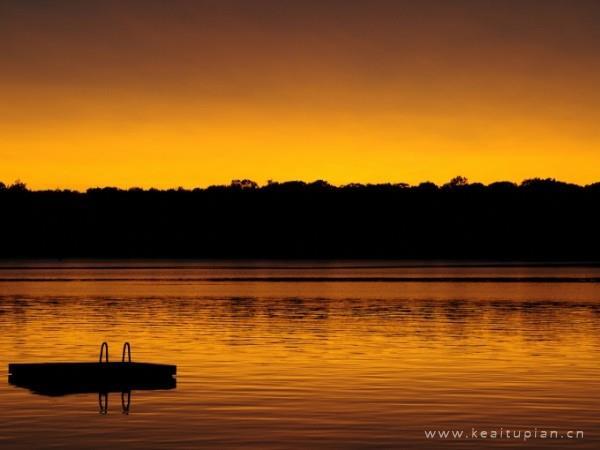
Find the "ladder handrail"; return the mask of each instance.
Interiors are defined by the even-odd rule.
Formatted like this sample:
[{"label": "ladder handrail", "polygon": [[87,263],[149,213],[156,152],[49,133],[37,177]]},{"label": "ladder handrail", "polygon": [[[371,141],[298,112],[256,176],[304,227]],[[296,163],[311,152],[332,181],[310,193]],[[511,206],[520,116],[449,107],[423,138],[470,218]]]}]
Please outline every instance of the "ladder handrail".
[{"label": "ladder handrail", "polygon": [[99,362],[102,363],[102,359],[105,349],[105,362],[108,363],[109,361],[108,345],[107,342],[103,342],[101,345],[100,355],[99,358]]},{"label": "ladder handrail", "polygon": [[131,363],[131,347],[129,342],[125,342],[123,346],[122,357],[122,361],[124,364],[125,360],[126,352],[127,351],[128,358],[128,362]]}]

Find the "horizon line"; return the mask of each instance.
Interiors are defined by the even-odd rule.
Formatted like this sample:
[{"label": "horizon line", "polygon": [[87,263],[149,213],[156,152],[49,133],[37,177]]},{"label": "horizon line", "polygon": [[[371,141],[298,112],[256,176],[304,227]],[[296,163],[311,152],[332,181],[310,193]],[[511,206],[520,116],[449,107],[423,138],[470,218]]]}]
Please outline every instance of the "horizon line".
[{"label": "horizon line", "polygon": [[469,187],[490,187],[496,185],[510,185],[516,188],[535,184],[558,185],[582,189],[600,185],[600,180],[586,184],[565,181],[551,177],[540,177],[524,178],[519,182],[505,179],[501,179],[487,183],[477,181],[471,182],[466,177],[456,176],[445,183],[439,184],[428,179],[415,184],[403,182],[353,182],[338,184],[331,183],[324,179],[317,179],[310,181],[299,179],[293,179],[278,181],[269,179],[266,183],[261,184],[250,179],[232,179],[229,184],[212,184],[204,186],[199,185],[191,187],[176,186],[168,187],[144,187],[139,185],[123,186],[106,184],[79,188],[60,187],[50,188],[29,188],[26,182],[18,179],[11,184],[0,181],[0,190],[13,190],[33,192],[69,192],[84,193],[96,190],[143,191],[147,192],[156,191],[192,191],[222,188],[235,188],[245,190],[261,189],[270,187],[296,185],[325,187],[335,189],[370,187],[391,187],[407,189],[425,187],[436,188]]}]

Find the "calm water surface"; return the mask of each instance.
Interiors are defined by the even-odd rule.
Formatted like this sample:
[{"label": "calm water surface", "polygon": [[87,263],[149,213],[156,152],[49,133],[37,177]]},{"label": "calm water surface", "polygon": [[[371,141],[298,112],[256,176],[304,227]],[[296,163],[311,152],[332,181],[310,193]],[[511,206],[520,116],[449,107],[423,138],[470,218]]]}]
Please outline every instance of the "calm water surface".
[{"label": "calm water surface", "polygon": [[[548,448],[596,449],[600,446],[600,271],[595,267],[427,266],[380,263],[281,263],[255,262],[214,264],[194,262],[130,263],[115,262],[45,263],[2,263],[0,271],[0,448],[263,448]],[[109,394],[107,414],[100,414],[97,393],[47,397],[7,384],[8,362],[96,361],[101,341],[109,341],[112,359],[117,358],[124,340],[132,343],[134,360],[170,363],[178,365],[177,387],[173,390],[133,391],[128,415],[123,413],[120,393]],[[584,431],[583,439],[472,439],[471,430],[555,430],[563,435],[572,430]],[[425,439],[425,430],[464,430],[469,439]]]}]

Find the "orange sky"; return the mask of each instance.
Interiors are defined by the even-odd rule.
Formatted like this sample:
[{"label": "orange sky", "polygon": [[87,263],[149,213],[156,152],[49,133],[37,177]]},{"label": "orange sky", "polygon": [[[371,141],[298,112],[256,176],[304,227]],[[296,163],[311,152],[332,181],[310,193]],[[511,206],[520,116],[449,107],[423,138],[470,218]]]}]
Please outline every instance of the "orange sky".
[{"label": "orange sky", "polygon": [[406,1],[276,0],[144,1],[6,0],[0,3],[0,181],[9,182],[19,178],[35,188],[69,187],[81,189],[95,185],[187,187],[229,182],[232,178],[328,180],[336,184],[350,182],[443,182],[460,173],[476,181],[552,177],[584,184],[600,180],[600,57],[600,3],[593,0],[442,0]]}]

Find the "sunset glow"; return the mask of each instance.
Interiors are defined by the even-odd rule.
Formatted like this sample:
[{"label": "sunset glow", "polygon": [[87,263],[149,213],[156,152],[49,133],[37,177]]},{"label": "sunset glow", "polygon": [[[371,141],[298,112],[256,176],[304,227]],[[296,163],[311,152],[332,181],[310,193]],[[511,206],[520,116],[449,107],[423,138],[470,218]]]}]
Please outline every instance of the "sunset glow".
[{"label": "sunset glow", "polygon": [[584,184],[600,180],[599,90],[600,6],[596,1],[383,1],[184,1],[168,2],[154,1],[48,1],[38,2],[4,1],[0,6],[0,181],[11,182],[18,178],[34,188],[84,188],[100,185],[158,187],[203,186],[228,182],[235,177],[257,180],[324,179],[336,184],[355,182],[444,182],[458,174],[483,182],[547,176]]}]

